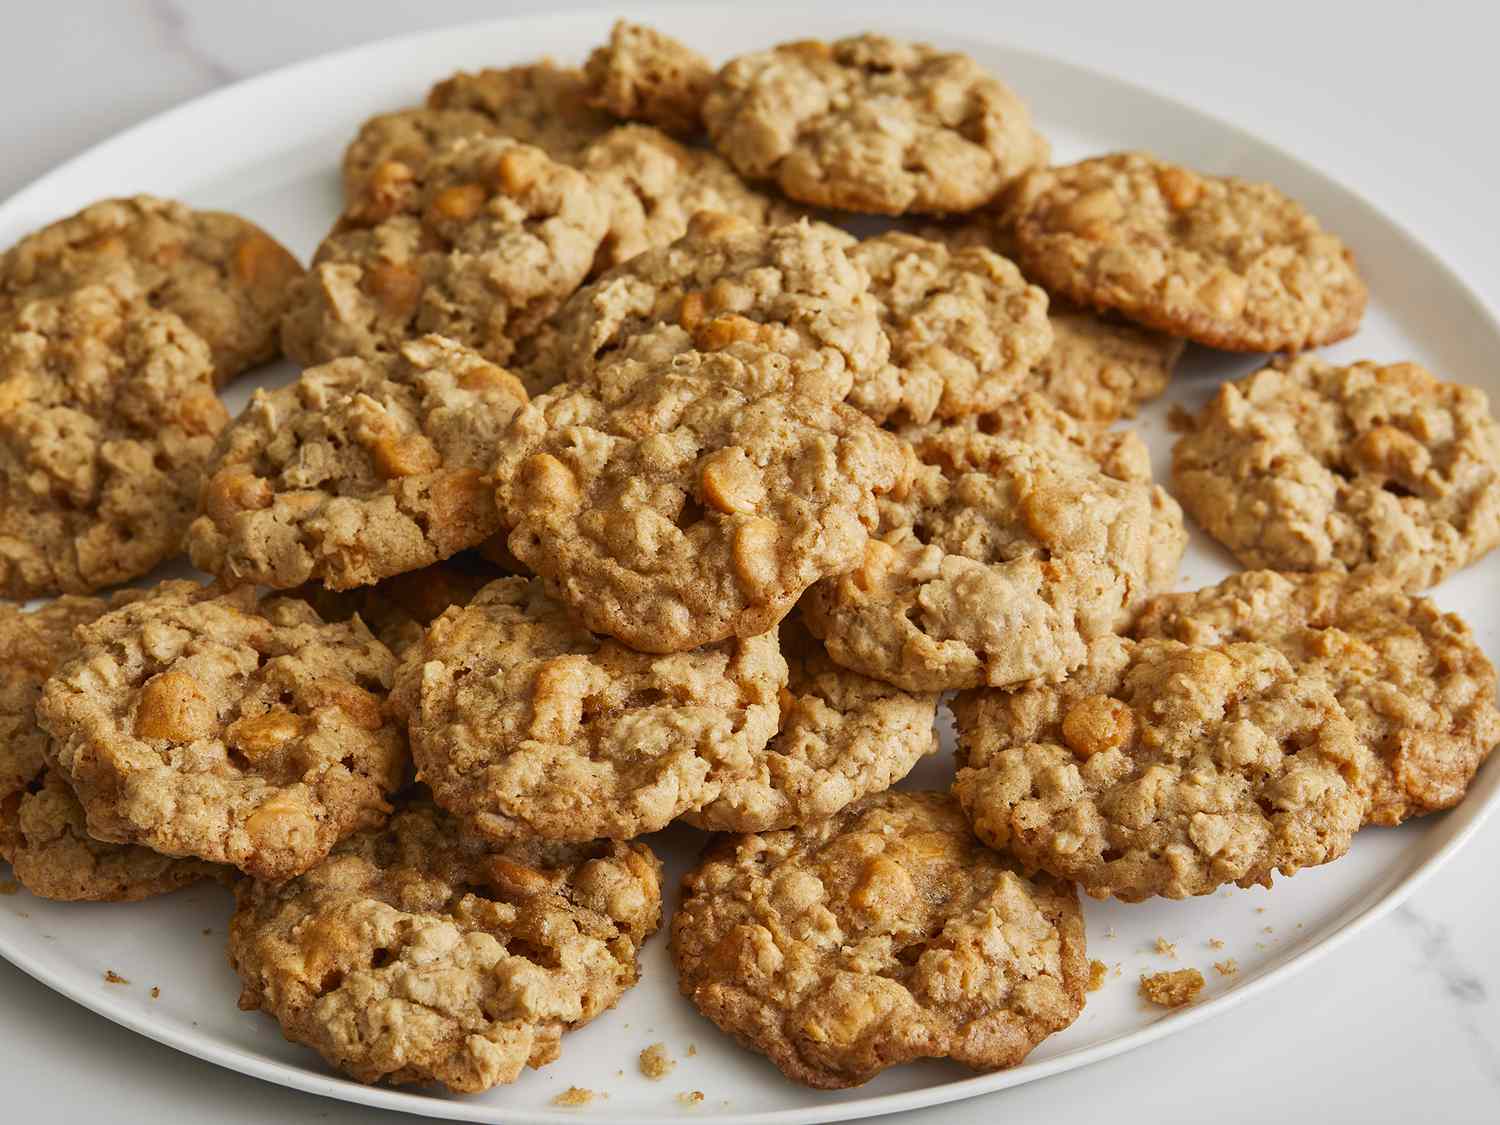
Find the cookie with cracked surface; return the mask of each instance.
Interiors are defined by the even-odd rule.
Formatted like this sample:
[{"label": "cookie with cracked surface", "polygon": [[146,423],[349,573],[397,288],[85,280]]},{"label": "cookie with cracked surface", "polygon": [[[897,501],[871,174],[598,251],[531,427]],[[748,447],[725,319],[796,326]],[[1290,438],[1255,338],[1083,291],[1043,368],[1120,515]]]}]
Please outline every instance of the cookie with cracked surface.
[{"label": "cookie with cracked surface", "polygon": [[1184,350],[1184,341],[1121,320],[1097,315],[1060,303],[1053,303],[1048,317],[1054,339],[1050,351],[1031,369],[1022,386],[1041,393],[1061,409],[1084,422],[1103,426],[1136,415],[1141,404],[1162,395]]},{"label": "cookie with cracked surface", "polygon": [[1173,449],[1173,482],[1187,512],[1247,566],[1292,571],[1339,570],[1366,577],[1389,579],[1416,593],[1485,554],[1500,541],[1500,431],[1481,389],[1440,381],[1415,363],[1335,365],[1312,356],[1278,363],[1237,382],[1223,384]]},{"label": "cookie with cracked surface", "polygon": [[501,434],[527,397],[518,379],[464,346],[430,335],[401,345],[397,354],[378,359],[346,358],[307,370],[296,383],[273,391],[258,390],[248,407],[223,435],[203,488],[202,513],[191,526],[190,551],[194,564],[231,584],[251,582],[285,590],[315,579],[335,591],[368,584],[431,564],[480,543],[500,529],[488,474]]},{"label": "cookie with cracked surface", "polygon": [[753,770],[725,781],[718,796],[683,819],[708,831],[763,832],[817,822],[835,814],[863,796],[885,791],[906,776],[922,757],[939,749],[935,723],[938,694],[910,694],[836,665],[795,616],[781,622],[780,645],[789,668],[789,679],[781,695],[779,727],[762,751],[752,755]]},{"label": "cookie with cracked surface", "polygon": [[1089,895],[1131,901],[1207,894],[1227,883],[1268,886],[1275,870],[1287,874],[1341,857],[1364,818],[1368,801],[1358,782],[1372,769],[1371,756],[1329,685],[1268,644],[1189,645],[1164,639],[1131,640],[1111,635],[1093,640],[1081,665],[1061,684],[1032,685],[1013,692],[984,690],[962,693],[953,705],[959,740],[959,769],[953,789],[980,838],[1015,855],[1023,864],[1078,883]]},{"label": "cookie with cracked surface", "polygon": [[456,1092],[475,1093],[515,1080],[525,1066],[541,1067],[558,1057],[561,1036],[612,1007],[639,977],[639,948],[660,923],[660,863],[645,845],[607,842],[568,844],[531,840],[500,846],[473,837],[428,802],[419,798],[396,812],[385,827],[349,837],[311,871],[282,884],[245,880],[236,889],[237,907],[229,929],[229,958],[242,982],[240,1008],[263,1011],[278,1021],[288,1039],[316,1049],[328,1063],[364,1083],[439,1083]]},{"label": "cookie with cracked surface", "polygon": [[77,630],[79,651],[46,682],[37,709],[38,721],[50,736],[47,759],[73,786],[87,815],[88,832],[102,841],[140,844],[169,855],[227,863],[259,878],[284,879],[317,863],[341,837],[382,822],[407,763],[405,734],[388,713],[384,698],[395,674],[396,658],[359,622],[325,624],[304,601],[278,597],[257,604],[252,586],[228,593],[191,582],[171,582]]},{"label": "cookie with cracked surface", "polygon": [[195,210],[178,202],[144,195],[101,201],[29,235],[0,257],[0,321],[35,297],[55,297],[86,284],[103,283],[124,272],[150,307],[175,314],[207,342],[212,354],[215,384],[222,386],[242,371],[278,356],[277,329],[292,284],[303,272],[296,258],[261,228],[236,214]]},{"label": "cookie with cracked surface", "polygon": [[0,595],[21,599],[57,592],[85,593],[137,577],[180,552],[206,467],[227,414],[215,393],[209,347],[174,314],[147,308],[127,278],[108,285],[85,285],[62,296],[27,301],[0,332]]},{"label": "cookie with cracked surface", "polygon": [[400,213],[419,211],[427,168],[435,154],[455,140],[466,137],[495,135],[497,130],[490,116],[470,110],[415,107],[374,116],[365,122],[344,153],[341,170],[346,215],[351,222],[368,226]]},{"label": "cookie with cracked surface", "polygon": [[1369,822],[1386,825],[1458,804],[1478,767],[1500,741],[1500,712],[1495,707],[1496,673],[1465,623],[1455,615],[1443,613],[1432,603],[1380,582],[1331,574],[1280,574],[1264,571],[1237,574],[1211,588],[1152,599],[1134,628],[1135,636],[1169,638],[1192,644],[1260,643],[1278,649],[1304,674],[1326,681],[1376,761],[1359,783],[1370,796]]},{"label": "cookie with cracked surface", "polygon": [[624,120],[644,122],[681,137],[690,137],[702,131],[702,103],[714,78],[714,69],[702,55],[669,36],[647,26],[622,20],[615,22],[608,43],[592,51],[583,68],[591,91],[590,103]]},{"label": "cookie with cracked surface", "polygon": [[572,162],[588,145],[619,124],[614,117],[591,104],[593,92],[582,70],[544,60],[531,64],[472,72],[459,72],[431,87],[425,104],[432,109],[470,111],[489,117],[496,133],[539,148],[554,159]]},{"label": "cookie with cracked surface", "polygon": [[933,793],[887,792],[806,827],[762,834],[717,837],[684,882],[684,899],[672,922],[672,951],[681,989],[705,1015],[747,1047],[763,1053],[790,1079],[825,1090],[860,1085],[888,1067],[921,1058],[948,1057],[978,1071],[1018,1065],[1039,1041],[1071,1024],[1082,1009],[1089,972],[1082,915],[1074,888],[1045,876],[1025,877],[1012,860],[979,844],[951,796]]},{"label": "cookie with cracked surface", "polygon": [[817,584],[803,601],[804,618],[838,663],[913,692],[982,686],[1005,687],[1061,677],[1083,660],[1089,640],[1123,626],[1149,594],[1170,585],[1187,541],[1179,507],[1151,481],[1145,445],[1134,434],[1100,434],[1031,394],[998,409],[957,423],[906,429],[920,464],[910,486],[880,500],[880,524],[857,568]]},{"label": "cookie with cracked surface", "polygon": [[851,408],[786,391],[775,363],[767,376],[736,356],[722,352],[681,357],[637,379],[618,397],[573,387],[542,396],[518,412],[505,436],[495,474],[502,520],[512,527],[509,543],[514,555],[546,580],[549,594],[568,605],[588,628],[647,652],[681,652],[733,636],[747,637],[771,631],[812,582],[855,565],[877,517],[876,497],[897,487],[910,471],[904,444]]},{"label": "cookie with cracked surface", "polygon": [[1019,184],[1006,205],[1019,263],[1027,275],[1049,291],[1084,307],[1113,310],[1139,323],[1207,346],[1234,351],[1298,351],[1342,340],[1356,331],[1367,301],[1367,289],[1356,271],[1351,251],[1301,206],[1270,185],[1202,174],[1143,153],[1119,153],[1032,172]]},{"label": "cookie with cracked surface", "polygon": [[466,137],[452,142],[433,157],[425,171],[419,213],[400,213],[371,227],[356,226],[346,216],[318,249],[310,272],[293,287],[281,331],[286,352],[306,366],[346,356],[379,356],[396,350],[405,339],[436,332],[468,345],[497,362],[507,362],[518,339],[533,333],[588,274],[608,226],[608,203],[585,175],[554,161],[539,149],[504,137]]},{"label": "cookie with cracked surface", "polygon": [[392,702],[407,718],[417,771],[440,805],[483,834],[501,840],[534,836],[555,840],[628,839],[659,830],[678,817],[717,797],[729,780],[749,773],[756,757],[776,732],[787,671],[774,633],[724,641],[687,652],[649,656],[590,633],[545,595],[538,580],[504,579],[487,586],[468,606],[439,616],[401,668]]},{"label": "cookie with cracked surface", "polygon": [[720,70],[703,105],[703,118],[716,149],[750,179],[774,181],[788,197],[815,205],[882,214],[966,212],[984,205],[1026,170],[1046,163],[1050,146],[1032,127],[1026,107],[1013,92],[966,55],[868,34],[830,42],[802,41],[739,57]]}]

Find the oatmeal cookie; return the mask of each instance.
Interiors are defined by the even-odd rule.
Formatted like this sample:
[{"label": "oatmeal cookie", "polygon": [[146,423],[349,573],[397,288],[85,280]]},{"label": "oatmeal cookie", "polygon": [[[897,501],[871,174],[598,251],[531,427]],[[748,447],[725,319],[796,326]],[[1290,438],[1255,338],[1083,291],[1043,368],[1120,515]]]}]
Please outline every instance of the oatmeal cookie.
[{"label": "oatmeal cookie", "polygon": [[347,215],[318,249],[310,272],[294,286],[281,332],[286,352],[305,366],[346,356],[376,357],[396,350],[404,340],[425,333],[438,333],[471,346],[496,362],[506,362],[519,339],[535,331],[588,274],[609,224],[607,199],[584,174],[554,162],[540,150],[505,137],[467,137],[452,142],[431,159],[423,179],[420,214],[400,213],[372,227],[354,226]]},{"label": "oatmeal cookie", "polygon": [[307,370],[296,383],[273,391],[260,390],[222,437],[203,490],[202,513],[191,527],[190,548],[194,564],[231,584],[252,582],[284,590],[315,579],[334,591],[367,584],[425,566],[480,543],[500,528],[488,475],[501,434],[527,396],[517,378],[468,349],[442,337],[430,336],[402,344],[396,354],[378,359],[346,358]]},{"label": "oatmeal cookie", "polygon": [[1050,292],[1085,307],[1114,310],[1146,326],[1211,347],[1239,352],[1297,351],[1341,340],[1356,331],[1368,297],[1348,248],[1295,202],[1268,184],[1200,174],[1142,153],[1121,153],[1031,172],[1012,194],[1007,210],[1021,269]]},{"label": "oatmeal cookie", "polygon": [[315,1048],[327,1062],[365,1083],[440,1083],[456,1092],[475,1093],[515,1080],[525,1066],[540,1067],[558,1057],[560,1036],[611,1008],[639,976],[639,948],[660,923],[660,863],[644,845],[617,843],[559,844],[535,839],[500,847],[471,836],[429,803],[419,798],[397,812],[385,827],[346,838],[324,862],[289,882],[241,881],[229,934],[229,958],[242,982],[240,1008],[262,1010],[277,1020],[288,1039]]},{"label": "oatmeal cookie", "polygon": [[748,178],[773,181],[791,198],[816,205],[883,214],[965,212],[985,204],[1018,175],[1047,161],[1048,143],[1033,130],[1026,106],[1005,86],[966,55],[867,34],[826,43],[804,40],[736,58],[719,72],[703,105],[703,118],[716,148]]},{"label": "oatmeal cookie", "polygon": [[1500,541],[1500,432],[1484,393],[1477,388],[1442,382],[1412,363],[1337,366],[1312,356],[1278,363],[1237,382],[1224,384],[1174,448],[1172,477],[1186,511],[1247,566],[1292,571],[1339,570],[1366,577],[1389,579],[1416,593],[1483,555]]},{"label": "oatmeal cookie", "polygon": [[541,149],[555,160],[574,161],[589,145],[618,124],[617,119],[590,104],[594,95],[585,74],[577,68],[560,67],[548,60],[514,67],[457,73],[433,86],[425,103],[430,109],[470,111],[489,117],[496,133]]},{"label": "oatmeal cookie", "polygon": [[776,731],[787,670],[774,633],[719,643],[672,655],[646,655],[591,634],[544,594],[539,580],[505,579],[487,586],[466,608],[451,610],[436,620],[401,668],[392,702],[408,719],[414,761],[438,803],[486,836],[504,840],[534,836],[555,840],[628,839],[661,829],[677,817],[718,797],[727,782],[747,774]]},{"label": "oatmeal cookie", "polygon": [[138,577],[180,551],[217,433],[228,417],[215,393],[209,347],[174,314],[146,308],[131,283],[83,286],[62,296],[27,301],[0,332],[0,595],[21,599],[59,591],[85,593]]},{"label": "oatmeal cookie", "polygon": [[704,1014],[746,1046],[763,1053],[789,1078],[817,1088],[841,1088],[862,1084],[889,1066],[927,1057],[947,1057],[979,1071],[1017,1066],[1040,1040],[1072,1023],[1082,1009],[1088,973],[1083,917],[1073,888],[1044,876],[1027,878],[1008,857],[979,846],[951,796],[888,791],[807,827],[763,834],[717,837],[684,884],[684,901],[672,921],[672,951],[682,990]]},{"label": "oatmeal cookie", "polygon": [[1382,582],[1329,574],[1279,574],[1264,571],[1238,574],[1211,588],[1152,599],[1135,627],[1136,636],[1169,638],[1192,644],[1257,643],[1275,647],[1306,676],[1316,676],[1328,685],[1376,761],[1358,783],[1369,795],[1368,821],[1384,826],[1459,803],[1477,768],[1500,741],[1500,714],[1495,707],[1496,673],[1463,620]]},{"label": "oatmeal cookie", "polygon": [[587,627],[646,652],[681,652],[733,636],[748,637],[772,630],[810,584],[856,564],[877,517],[876,497],[900,485],[910,469],[904,445],[851,408],[783,390],[758,386],[755,365],[723,352],[685,356],[633,381],[628,393],[613,399],[583,388],[564,388],[535,400],[517,414],[505,436],[495,473],[502,519],[511,527],[510,548]]},{"label": "oatmeal cookie", "polygon": [[907,775],[922,757],[939,749],[935,723],[938,694],[911,694],[837,666],[794,615],[780,625],[781,649],[791,672],[780,702],[780,724],[764,750],[752,755],[753,770],[724,781],[720,795],[684,817],[687,822],[710,831],[761,832],[817,822],[835,814],[863,796],[884,791]]},{"label": "oatmeal cookie", "polygon": [[275,597],[257,605],[251,586],[227,593],[191,582],[171,582],[77,630],[80,651],[47,681],[37,708],[38,721],[51,737],[47,760],[72,784],[87,815],[87,832],[104,841],[140,844],[169,855],[229,863],[259,878],[284,879],[318,862],[340,838],[381,821],[388,809],[383,797],[401,782],[407,760],[404,734],[388,715],[384,697],[394,677],[396,658],[358,622],[326,624],[301,600]]},{"label": "oatmeal cookie", "polygon": [[427,169],[435,154],[459,138],[496,135],[497,130],[490,116],[470,110],[416,107],[378,115],[366,121],[346,150],[342,162],[342,178],[346,215],[351,222],[361,225],[372,225],[401,212],[419,212]]},{"label": "oatmeal cookie", "polygon": [[0,258],[0,321],[36,297],[55,297],[86,284],[101,283],[123,272],[152,308],[173,313],[207,342],[212,354],[215,383],[221,386],[244,370],[278,356],[277,329],[291,285],[303,272],[294,256],[257,225],[230,213],[194,210],[179,202],[144,195],[98,202],[23,239]]},{"label": "oatmeal cookie", "polygon": [[653,28],[623,20],[615,22],[608,43],[592,52],[583,68],[590,88],[590,103],[624,120],[644,122],[679,136],[690,137],[702,131],[702,104],[714,77],[714,70],[702,55]]},{"label": "oatmeal cookie", "polygon": [[1127,322],[1086,312],[1056,301],[1047,314],[1052,332],[1052,348],[1029,372],[1022,387],[1039,392],[1068,414],[1090,424],[1105,425],[1136,415],[1141,404],[1162,395],[1184,350],[1184,341]]},{"label": "oatmeal cookie", "polygon": [[982,686],[1007,687],[1038,679],[1058,679],[1083,660],[1089,640],[1124,625],[1147,595],[1170,585],[1187,541],[1179,508],[1150,480],[1148,452],[1135,434],[1102,434],[1064,415],[1036,395],[1026,395],[996,410],[952,424],[907,429],[920,465],[910,486],[880,500],[880,523],[858,567],[816,585],[802,602],[806,621],[839,664],[914,692]]},{"label": "oatmeal cookie", "polygon": [[1127,901],[1206,894],[1227,883],[1269,885],[1274,870],[1287,874],[1341,857],[1364,818],[1367,801],[1357,782],[1371,770],[1371,756],[1329,685],[1268,644],[1190,645],[1162,639],[1135,641],[1112,635],[1091,641],[1083,663],[1061,684],[1034,684],[1012,692],[984,690],[962,693],[954,703],[960,765],[954,789],[981,840],[1014,854],[1023,864],[1078,883],[1089,895]]}]

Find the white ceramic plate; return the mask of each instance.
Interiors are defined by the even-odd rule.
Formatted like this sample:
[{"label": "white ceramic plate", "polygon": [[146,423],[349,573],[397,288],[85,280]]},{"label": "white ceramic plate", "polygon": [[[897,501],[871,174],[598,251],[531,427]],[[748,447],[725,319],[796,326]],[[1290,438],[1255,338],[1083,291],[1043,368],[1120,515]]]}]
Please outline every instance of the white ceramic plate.
[{"label": "white ceramic plate", "polygon": [[[1500,761],[1491,761],[1459,809],[1394,830],[1364,831],[1346,859],[1278,882],[1273,891],[1229,892],[1183,903],[1087,903],[1090,954],[1118,970],[1071,1029],[1045,1042],[1019,1068],[982,1077],[938,1061],[897,1068],[859,1089],[835,1093],[809,1091],[784,1081],[764,1059],[736,1047],[678,996],[662,935],[648,944],[642,981],[614,1011],[566,1039],[558,1062],[477,1098],[360,1086],[328,1070],[313,1053],[284,1041],[270,1018],[236,1011],[237,983],[222,954],[229,898],[210,886],[135,905],[62,905],[19,895],[0,898],[0,953],[62,994],[136,1031],[210,1061],[283,1084],[342,1099],[452,1119],[512,1123],[584,1118],[624,1123],[683,1116],[720,1122],[789,1123],[875,1115],[969,1097],[1087,1064],[1184,1029],[1282,981],[1394,907],[1471,835],[1500,797]],[[65,165],[0,207],[0,245],[97,197],[148,191],[244,212],[306,255],[329,226],[339,205],[337,167],[342,148],[364,117],[419,101],[430,83],[455,69],[515,63],[546,55],[577,61],[606,35],[610,16],[583,13],[468,26],[381,43],[298,65],[211,95],[131,130]],[[993,44],[1003,29],[948,36],[931,27],[883,29],[968,50],[1027,97],[1060,162],[1113,148],[1142,147],[1208,170],[1271,180],[1305,203],[1355,248],[1374,297],[1359,338],[1332,350],[1336,357],[1416,358],[1447,377],[1500,391],[1492,357],[1500,353],[1500,328],[1478,299],[1412,236],[1348,190],[1265,143],[1183,105],[1094,72]],[[863,28],[811,14],[789,27],[785,13],[682,6],[637,13],[716,57],[793,37],[847,33]],[[1201,405],[1218,381],[1248,372],[1255,361],[1193,350],[1167,396],[1140,419],[1163,477],[1170,441],[1163,421],[1172,404]],[[1435,598],[1468,618],[1487,652],[1500,656],[1499,553],[1444,584]],[[1145,1007],[1136,996],[1137,973],[1191,964],[1210,979],[1203,1000],[1175,1014]],[[1212,583],[1230,570],[1228,557],[1197,533],[1181,572],[1183,589]],[[652,840],[667,860],[670,890],[701,844],[701,835],[682,828]],[[661,1040],[679,1063],[664,1082],[647,1082],[636,1070],[636,1052]],[[578,1111],[552,1108],[550,1099],[573,1084],[609,1095]],[[293,374],[286,364],[239,381],[226,397],[237,410],[255,383],[282,382]],[[907,786],[945,786],[952,768],[942,759],[922,765]],[[1240,971],[1221,977],[1210,963],[1233,957]],[[705,1099],[689,1110],[675,1096],[694,1089]],[[1154,951],[1159,936],[1176,945],[1176,960]],[[106,969],[130,983],[107,984]]]}]

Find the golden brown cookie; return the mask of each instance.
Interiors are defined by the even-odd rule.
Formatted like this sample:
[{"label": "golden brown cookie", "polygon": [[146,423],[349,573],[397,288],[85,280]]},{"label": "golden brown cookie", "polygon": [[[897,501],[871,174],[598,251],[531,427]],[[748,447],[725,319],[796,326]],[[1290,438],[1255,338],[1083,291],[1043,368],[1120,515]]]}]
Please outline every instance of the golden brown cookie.
[{"label": "golden brown cookie", "polygon": [[254,223],[230,213],[194,210],[181,203],[145,195],[101,201],[29,235],[0,258],[0,322],[35,297],[55,297],[86,284],[102,283],[123,273],[133,284],[130,290],[156,309],[173,313],[207,342],[212,354],[215,384],[222,386],[240,372],[278,356],[277,329],[291,285],[303,272],[294,256]]},{"label": "golden brown cookie", "polygon": [[1053,342],[1050,351],[1033,367],[1022,386],[1037,391],[1067,413],[1087,423],[1106,426],[1121,418],[1134,418],[1141,404],[1162,395],[1184,350],[1184,341],[1118,319],[1093,314],[1056,302],[1048,310]]},{"label": "golden brown cookie", "polygon": [[334,591],[367,584],[423,567],[480,543],[500,528],[488,475],[501,433],[527,397],[518,379],[467,348],[431,335],[402,344],[396,354],[377,359],[347,358],[307,370],[297,382],[274,391],[258,390],[247,408],[222,436],[203,490],[202,515],[192,524],[190,546],[194,564],[231,584],[250,582],[285,590],[316,579]]},{"label": "golden brown cookie", "polygon": [[0,331],[0,595],[21,599],[54,592],[85,593],[138,577],[180,551],[217,433],[227,422],[227,413],[214,392],[212,362],[207,344],[174,314],[148,308],[129,279],[117,275],[110,285],[87,284],[62,296],[27,300]]},{"label": "golden brown cookie", "polygon": [[386,712],[385,697],[395,673],[395,657],[357,621],[326,625],[305,602],[280,597],[258,604],[251,586],[227,594],[190,582],[171,582],[77,630],[79,652],[47,681],[37,708],[38,721],[50,736],[47,760],[72,784],[87,815],[88,833],[102,840],[145,845],[165,854],[228,863],[260,878],[285,879],[317,863],[340,838],[382,821],[388,808],[383,798],[401,782],[407,759],[404,733]]},{"label": "golden brown cookie", "polygon": [[601,842],[569,845],[532,840],[501,847],[472,838],[424,799],[398,810],[384,829],[368,830],[344,840],[324,862],[285,884],[242,880],[229,937],[229,959],[242,980],[241,1009],[260,1009],[278,1021],[287,1038],[316,1049],[329,1064],[366,1083],[439,1083],[456,1092],[475,1093],[515,1080],[525,1066],[540,1067],[558,1057],[560,1037],[612,1007],[639,976],[639,948],[660,923],[660,864],[645,845]]},{"label": "golden brown cookie", "polygon": [[459,109],[450,110],[416,107],[379,115],[368,119],[345,151],[341,170],[346,213],[350,220],[361,225],[375,224],[398,213],[420,211],[424,179],[433,156],[455,140],[463,137],[496,135],[493,119],[482,113]]},{"label": "golden brown cookie", "polygon": [[1223,384],[1173,450],[1173,484],[1188,513],[1247,566],[1291,571],[1340,570],[1364,577],[1389,579],[1417,593],[1485,554],[1500,541],[1500,431],[1482,390],[1440,381],[1414,363],[1336,365],[1310,356],[1281,362],[1239,381]]},{"label": "golden brown cookie", "polygon": [[401,668],[392,702],[407,717],[417,771],[440,805],[486,836],[503,840],[535,836],[555,840],[628,839],[654,831],[719,796],[728,782],[746,774],[777,729],[788,672],[774,633],[727,641],[672,655],[645,655],[591,634],[543,594],[539,580],[503,579],[488,586],[465,608],[450,610],[437,619]]},{"label": "golden brown cookie", "polygon": [[608,43],[592,52],[583,68],[590,88],[590,103],[624,120],[644,122],[679,136],[690,137],[702,131],[702,104],[714,77],[714,70],[703,56],[674,39],[650,27],[621,20],[614,23]]},{"label": "golden brown cookie", "polygon": [[744,1045],[765,1054],[789,1079],[828,1090],[862,1084],[890,1066],[921,1058],[947,1057],[979,1071],[1017,1066],[1040,1040],[1072,1023],[1082,1009],[1088,973],[1082,914],[1072,887],[1044,876],[1026,878],[1009,859],[975,841],[952,797],[933,793],[888,792],[865,800],[808,827],[764,834],[718,837],[684,883],[684,901],[672,921],[672,951],[682,990],[706,1016]]},{"label": "golden brown cookie", "polygon": [[1280,574],[1262,571],[1237,574],[1211,588],[1152,599],[1136,625],[1135,636],[1169,638],[1194,645],[1263,644],[1279,650],[1306,677],[1316,676],[1327,684],[1376,762],[1358,781],[1369,797],[1368,821],[1386,825],[1458,804],[1478,767],[1500,741],[1500,712],[1495,707],[1496,672],[1462,619],[1379,581],[1329,574]]},{"label": "golden brown cookie", "polygon": [[1347,247],[1295,202],[1268,184],[1204,175],[1142,153],[1121,153],[1031,172],[1009,197],[1006,216],[1022,270],[1051,293],[1085,307],[1114,310],[1146,326],[1212,347],[1236,351],[1298,351],[1346,338],[1358,328],[1368,295]]},{"label": "golden brown cookie", "polygon": [[614,117],[590,104],[594,95],[582,70],[558,66],[548,59],[536,63],[474,72],[459,72],[436,84],[429,92],[426,105],[432,109],[470,111],[489,117],[496,133],[541,149],[555,160],[573,161],[589,144],[619,124]]},{"label": "golden brown cookie", "polygon": [[1048,143],[1033,130],[1025,104],[967,55],[868,34],[831,42],[801,41],[738,57],[720,70],[703,106],[703,118],[716,148],[748,178],[773,181],[791,198],[815,205],[882,214],[963,212],[982,206],[1024,171],[1047,162]]}]

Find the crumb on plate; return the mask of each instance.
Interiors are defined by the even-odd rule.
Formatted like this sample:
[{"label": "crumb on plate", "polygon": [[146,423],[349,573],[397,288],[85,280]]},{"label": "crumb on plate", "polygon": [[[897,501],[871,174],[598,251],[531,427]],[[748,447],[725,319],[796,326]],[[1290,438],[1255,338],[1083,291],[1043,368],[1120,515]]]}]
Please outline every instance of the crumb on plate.
[{"label": "crumb on plate", "polygon": [[1201,973],[1196,969],[1189,969],[1161,972],[1149,975],[1142,974],[1140,980],[1140,993],[1149,1003],[1166,1008],[1178,1008],[1191,1002],[1206,983]]}]

